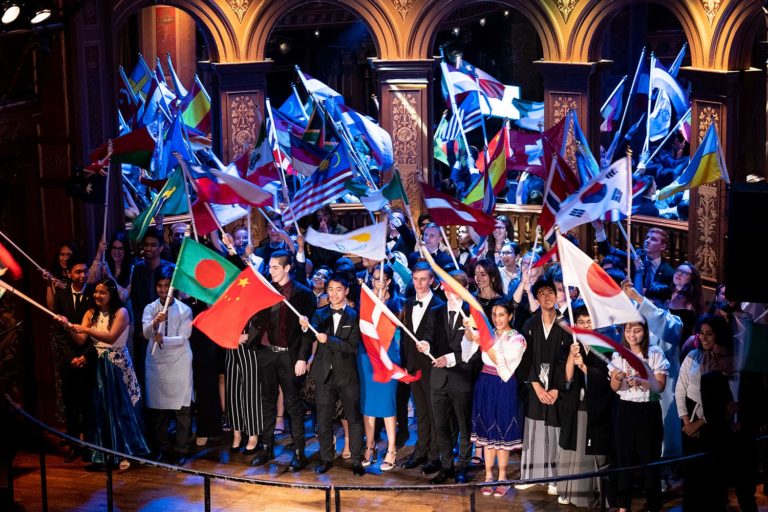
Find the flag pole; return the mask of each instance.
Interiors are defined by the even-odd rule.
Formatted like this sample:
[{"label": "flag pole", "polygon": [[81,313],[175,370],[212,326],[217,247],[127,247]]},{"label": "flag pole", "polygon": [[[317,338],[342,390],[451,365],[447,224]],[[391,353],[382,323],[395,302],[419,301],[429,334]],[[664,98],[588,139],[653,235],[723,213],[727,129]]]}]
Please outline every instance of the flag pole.
[{"label": "flag pole", "polygon": [[265,219],[270,225],[273,229],[278,230],[278,229],[270,217],[265,213],[261,207],[258,207],[257,210]]},{"label": "flag pole", "polygon": [[[198,241],[198,234],[194,218],[194,214],[193,210],[187,181],[192,179],[187,171],[186,164],[183,160],[182,156],[177,152],[173,155],[177,158],[185,178],[183,180],[186,198],[190,215],[192,230],[195,241]],[[198,200],[203,201],[199,197]],[[213,216],[216,221],[215,214]]]},{"label": "flag pole", "polygon": [[642,152],[644,154],[649,151],[650,137],[651,112],[653,108],[651,108],[653,92],[653,77],[655,66],[655,53],[651,51],[651,59],[649,71],[649,81],[648,100],[647,107],[646,130],[646,134]]},{"label": "flag pole", "polygon": [[625,82],[628,77],[628,75],[624,75],[624,77],[622,78],[603,104],[600,109],[601,112],[605,109],[616,94],[619,89]]},{"label": "flag pole", "polygon": [[631,243],[628,235],[622,224],[618,221],[617,220],[616,225],[620,232],[623,236],[628,244],[628,247],[631,249],[631,253],[633,258],[637,259],[637,254],[632,244]]},{"label": "flag pole", "polygon": [[0,279],[0,288],[4,289],[9,292],[19,297],[51,316],[56,318],[58,315],[36,301]]},{"label": "flag pole", "polygon": [[[161,312],[163,313],[167,313],[173,294],[174,290],[173,286],[170,286],[168,292],[163,308]],[[153,339],[153,346],[151,350],[151,355],[154,355],[158,346],[157,341]],[[157,333],[163,324],[167,323],[167,319],[158,326]],[[174,271],[175,274],[175,268]]]},{"label": "flag pole", "polygon": [[[631,221],[633,204],[632,183],[632,151],[631,146],[627,145],[626,150],[627,161],[628,189],[630,191],[628,199],[629,204],[627,218],[627,231],[625,234],[628,248],[627,251],[627,272],[629,273],[631,269],[631,254],[635,251],[632,247],[630,235],[631,235]],[[650,90],[649,95],[650,97]]]},{"label": "flag pole", "polygon": [[[111,166],[111,155],[113,151],[113,146],[112,139],[109,139],[108,143],[107,164],[107,174],[105,188],[104,216],[103,223],[103,228],[101,240],[106,242],[108,219],[109,199],[110,183],[112,171]],[[106,261],[106,250],[102,254],[102,261]]]},{"label": "flag pole", "polygon": [[658,154],[661,149],[673,134],[677,132],[681,126],[685,121],[691,114],[691,107],[687,111],[679,120],[674,127],[661,142],[650,156],[642,159],[640,164],[638,164],[638,172],[642,166],[643,170],[646,164],[653,160],[654,157]]},{"label": "flag pole", "polygon": [[[283,155],[278,142],[276,146],[280,163],[273,160],[273,164],[278,167],[278,172],[280,176],[283,188],[283,195],[292,218],[298,236],[301,232],[297,220],[294,214],[291,202],[288,196],[288,189],[285,175],[285,171],[282,167]],[[273,130],[276,130],[272,112],[270,98],[265,98],[265,106],[269,120]],[[274,137],[277,142],[277,135],[275,132]]]},{"label": "flag pole", "polygon": [[[282,295],[275,288],[272,283],[266,280],[258,271],[250,260],[246,260],[247,264],[252,271],[260,281],[271,289],[274,293]],[[284,296],[281,303],[283,303],[300,318],[303,316]],[[312,331],[316,335],[320,333],[308,322],[308,329]]]},{"label": "flag pole", "polygon": [[296,87],[295,83],[291,83],[292,92],[296,99],[301,109],[304,116],[308,119],[309,119],[309,115],[306,110],[304,106],[304,104],[299,95]]},{"label": "flag pole", "polygon": [[42,273],[44,278],[51,281],[55,286],[61,288],[65,287],[64,282],[54,277],[51,273],[41,266],[17,245],[6,235],[0,230],[0,235],[13,247],[22,255],[28,260]]},{"label": "flag pole", "polygon": [[[448,90],[451,106],[454,116],[458,116],[458,109],[456,102],[452,81],[450,77],[450,73],[445,62],[444,50],[442,46],[440,48],[441,60],[440,64],[444,79]],[[458,117],[458,124],[467,153],[467,157],[468,165],[470,168],[474,167],[474,162],[471,155],[468,142],[461,118]]]},{"label": "flag pole", "polygon": [[642,65],[644,61],[646,48],[643,47],[633,79],[627,99],[624,106],[624,110],[622,116],[619,127],[609,148],[609,152],[607,152],[605,158],[609,163],[613,158],[613,154],[618,143],[618,139],[620,138],[629,108],[631,101],[631,96],[635,88]]}]

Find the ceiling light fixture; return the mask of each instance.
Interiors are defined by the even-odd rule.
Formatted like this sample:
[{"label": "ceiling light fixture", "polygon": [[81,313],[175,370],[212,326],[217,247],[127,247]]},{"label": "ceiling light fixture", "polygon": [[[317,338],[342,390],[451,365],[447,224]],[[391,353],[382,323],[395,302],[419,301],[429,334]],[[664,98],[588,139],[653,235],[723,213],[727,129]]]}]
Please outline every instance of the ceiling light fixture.
[{"label": "ceiling light fixture", "polygon": [[50,9],[46,8],[41,8],[35,11],[35,15],[30,20],[31,24],[38,24],[48,19],[52,14]]},{"label": "ceiling light fixture", "polygon": [[8,2],[3,5],[3,12],[2,16],[0,20],[3,24],[9,24],[15,21],[18,17],[20,13],[20,8],[17,3],[12,2]]}]

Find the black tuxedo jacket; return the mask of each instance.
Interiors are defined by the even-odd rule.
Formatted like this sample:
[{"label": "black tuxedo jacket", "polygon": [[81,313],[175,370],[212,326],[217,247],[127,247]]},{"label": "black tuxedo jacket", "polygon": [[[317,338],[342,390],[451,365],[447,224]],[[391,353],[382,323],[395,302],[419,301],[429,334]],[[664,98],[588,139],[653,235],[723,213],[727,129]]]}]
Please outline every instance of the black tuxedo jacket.
[{"label": "black tuxedo jacket", "polygon": [[[419,325],[418,329],[414,330],[412,318],[415,297],[410,298],[405,302],[403,324],[420,340],[424,340],[432,343],[434,319],[434,308],[446,303],[433,294],[432,298],[426,308],[424,315]],[[404,339],[401,343],[401,360],[405,362],[405,368],[411,373],[421,369],[425,376],[426,376],[432,367],[431,361],[428,356],[419,352],[416,347],[415,342],[407,335],[403,335]]]},{"label": "black tuxedo jacket", "polygon": [[[79,306],[75,309],[75,303],[73,293],[69,284],[65,289],[57,288],[54,293],[54,312],[64,316],[72,323],[77,324],[81,323],[86,311],[93,307],[93,287],[89,285],[85,286]],[[56,323],[54,323],[54,330],[56,337],[60,340],[59,348],[62,352],[62,358],[68,362],[73,358],[78,357],[88,352],[92,345],[90,336],[83,345],[79,345],[71,338],[70,334]]]},{"label": "black tuxedo jacket", "polygon": [[[463,318],[458,314],[453,326],[449,326],[449,313],[447,303],[444,303],[432,309],[434,319],[433,326],[433,333],[430,347],[432,355],[436,358],[449,354],[454,354],[456,365],[450,368],[442,368],[432,367],[430,377],[430,388],[435,389],[444,389],[448,391],[465,392],[471,392],[473,383],[473,368],[475,361],[479,361],[480,351],[475,352],[469,362],[463,362],[461,356],[461,344],[464,334]],[[464,308],[466,314],[469,308]]]},{"label": "black tuxedo jacket", "polygon": [[[311,342],[307,343],[304,337],[297,317],[294,312],[288,311],[286,317],[288,321],[285,327],[287,345],[289,349],[292,364],[299,360],[307,361],[311,354]],[[305,286],[296,281],[292,280],[291,297],[287,300],[303,315],[312,318],[316,305],[316,299],[313,293]],[[248,347],[255,350],[260,345],[264,333],[270,329],[271,318],[270,307],[255,314],[249,322],[249,332]],[[284,303],[280,303],[278,307],[287,308]]]},{"label": "black tuxedo jacket", "polygon": [[[438,266],[449,271],[456,270],[456,266],[453,264],[453,260],[448,252],[439,250],[432,256]],[[419,261],[423,259],[421,254],[418,250],[408,255],[408,263],[410,269]]]},{"label": "black tuxedo jacket", "polygon": [[[316,310],[311,320],[311,324],[320,333],[326,334],[328,338],[326,343],[318,343],[316,352],[309,375],[319,384],[325,383],[332,368],[333,369],[336,385],[353,385],[359,383],[356,362],[356,352],[361,339],[358,314],[354,309],[348,306],[345,307],[338,324],[338,328],[334,329],[333,314],[330,305]],[[304,335],[306,343],[310,345],[315,339],[315,334],[309,329]]]}]

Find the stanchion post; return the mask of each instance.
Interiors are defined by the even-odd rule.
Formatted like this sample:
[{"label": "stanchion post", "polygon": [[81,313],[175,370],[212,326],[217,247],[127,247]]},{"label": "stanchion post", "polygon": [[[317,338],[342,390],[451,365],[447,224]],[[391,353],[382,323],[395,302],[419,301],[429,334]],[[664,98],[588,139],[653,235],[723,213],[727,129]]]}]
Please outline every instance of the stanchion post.
[{"label": "stanchion post", "polygon": [[107,508],[108,512],[113,512],[114,508],[113,483],[113,474],[112,467],[113,469],[114,459],[112,454],[107,454],[106,459],[106,480]]},{"label": "stanchion post", "polygon": [[[48,512],[47,480],[45,450],[45,443],[44,432],[40,429],[40,443],[39,441],[40,451],[39,455],[40,461],[41,494],[42,510],[44,512]],[[10,500],[14,500],[12,496]]]},{"label": "stanchion post", "polygon": [[335,511],[337,512],[341,512],[341,490],[337,489],[332,486],[335,496]]},{"label": "stanchion post", "polygon": [[209,476],[204,476],[204,508],[206,512],[211,512],[211,484]]}]

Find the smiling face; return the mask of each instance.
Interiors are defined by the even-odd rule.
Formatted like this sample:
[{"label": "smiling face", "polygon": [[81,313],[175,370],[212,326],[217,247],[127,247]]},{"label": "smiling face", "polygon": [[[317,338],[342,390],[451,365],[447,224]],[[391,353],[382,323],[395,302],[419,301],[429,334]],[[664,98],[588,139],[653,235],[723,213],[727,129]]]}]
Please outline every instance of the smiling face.
[{"label": "smiling face", "polygon": [[348,288],[341,283],[336,281],[331,280],[328,284],[328,288],[327,291],[329,298],[330,303],[333,308],[337,309],[343,306],[346,300],[349,291]]},{"label": "smiling face", "polygon": [[716,337],[715,332],[709,324],[703,323],[699,330],[698,337],[700,345],[702,350],[706,351],[710,351],[715,345],[715,341]]},{"label": "smiling face", "polygon": [[94,301],[96,307],[102,310],[106,310],[109,304],[111,296],[109,289],[103,284],[98,284],[95,288],[93,295]]},{"label": "smiling face", "polygon": [[500,253],[501,257],[501,261],[504,266],[508,267],[513,265],[516,257],[514,250],[511,245],[507,244],[502,249]]},{"label": "smiling face", "polygon": [[66,269],[69,258],[74,254],[71,248],[67,246],[62,246],[59,251],[58,260],[60,265],[62,269]]},{"label": "smiling face", "polygon": [[247,244],[248,240],[248,234],[247,230],[243,229],[238,229],[235,233],[234,240],[235,246],[239,247],[243,247]]},{"label": "smiling face", "polygon": [[73,265],[69,272],[69,277],[76,290],[80,290],[84,287],[86,283],[87,273],[87,268],[86,264],[78,264]]},{"label": "smiling face", "polygon": [[155,260],[153,259],[158,258],[162,249],[161,241],[153,237],[146,237],[143,244],[144,256],[145,260],[150,261]]},{"label": "smiling face", "polygon": [[492,312],[492,321],[495,328],[500,331],[509,329],[510,323],[512,317],[505,307],[497,305],[493,307]]},{"label": "smiling face", "polygon": [[324,289],[329,276],[328,272],[324,269],[319,269],[312,275],[312,283],[314,288],[320,289]]},{"label": "smiling face", "polygon": [[624,327],[624,336],[627,342],[631,348],[638,348],[642,346],[644,339],[644,329],[643,324],[637,323],[627,323]]},{"label": "smiling face", "polygon": [[271,258],[269,264],[269,272],[273,282],[281,286],[289,281],[289,277],[290,265],[282,265],[282,258]]},{"label": "smiling face", "polygon": [[693,271],[690,266],[686,265],[680,265],[675,271],[673,278],[673,282],[676,288],[680,289],[691,281],[691,278]]},{"label": "smiling face", "polygon": [[113,260],[118,267],[125,257],[125,246],[122,241],[116,240],[111,243],[110,249],[110,253]]},{"label": "smiling face", "polygon": [[555,289],[553,289],[548,286],[544,286],[538,290],[536,295],[536,299],[539,303],[540,307],[544,310],[553,310],[555,306],[557,298],[557,294]]},{"label": "smiling face", "polygon": [[476,268],[474,275],[474,279],[477,287],[480,289],[484,289],[490,287],[490,277],[488,273],[482,266],[478,265]]}]

